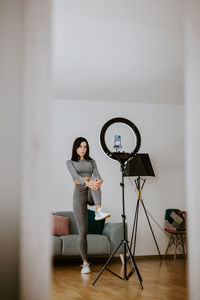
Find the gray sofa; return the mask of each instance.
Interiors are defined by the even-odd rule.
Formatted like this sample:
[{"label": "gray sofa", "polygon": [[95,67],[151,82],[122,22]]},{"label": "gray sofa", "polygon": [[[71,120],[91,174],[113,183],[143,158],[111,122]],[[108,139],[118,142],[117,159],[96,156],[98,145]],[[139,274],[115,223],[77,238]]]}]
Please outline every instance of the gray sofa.
[{"label": "gray sofa", "polygon": [[[123,239],[123,228],[122,223],[110,223],[106,221],[103,230],[102,234],[87,234],[88,248],[88,257],[110,256],[116,248],[121,240]],[[59,216],[69,217],[69,235],[57,236],[52,236],[53,244],[53,257],[80,257],[80,253],[78,243],[78,232],[73,212],[71,211],[58,211],[53,214]],[[121,253],[123,250],[123,245],[118,249],[117,253]]]}]

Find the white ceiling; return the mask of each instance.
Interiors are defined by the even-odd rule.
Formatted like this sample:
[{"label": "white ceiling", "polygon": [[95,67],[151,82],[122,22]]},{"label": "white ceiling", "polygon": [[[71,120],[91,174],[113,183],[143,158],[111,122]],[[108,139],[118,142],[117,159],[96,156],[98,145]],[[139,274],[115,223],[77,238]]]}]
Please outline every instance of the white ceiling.
[{"label": "white ceiling", "polygon": [[59,0],[54,0],[53,17],[53,70],[54,94],[56,98],[76,99],[83,100],[124,101],[169,104],[183,104],[184,31],[183,13],[184,15],[184,0]]}]

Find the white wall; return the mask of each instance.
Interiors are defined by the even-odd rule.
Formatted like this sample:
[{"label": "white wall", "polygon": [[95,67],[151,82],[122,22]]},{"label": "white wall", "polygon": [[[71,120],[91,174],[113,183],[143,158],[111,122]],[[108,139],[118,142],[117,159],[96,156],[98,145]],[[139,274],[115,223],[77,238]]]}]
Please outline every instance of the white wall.
[{"label": "white wall", "polygon": [[[143,192],[143,197],[146,207],[159,224],[163,226],[164,213],[166,208],[176,208],[185,209],[184,174],[184,132],[183,105],[166,105],[148,104],[88,101],[73,101],[61,99],[54,99],[53,111],[54,153],[54,184],[55,192],[53,204],[53,210],[72,210],[73,182],[65,164],[66,160],[71,158],[72,143],[76,137],[83,136],[88,139],[91,149],[91,155],[97,162],[100,173],[104,180],[102,191],[102,200],[104,209],[111,212],[112,216],[109,221],[114,222],[120,222],[122,210],[120,181],[121,175],[119,164],[115,161],[107,157],[101,149],[99,142],[99,134],[101,129],[105,122],[114,117],[119,116],[124,117],[132,121],[138,128],[141,134],[142,142],[141,153],[149,153],[156,176],[147,178],[147,182]],[[137,243],[137,249],[136,254],[140,255],[151,254],[158,254],[144,214],[141,209],[139,217],[140,221]],[[125,179],[126,186],[125,190],[127,221],[129,225],[129,239],[132,227],[136,201],[136,194],[133,190],[127,178]],[[162,253],[166,246],[167,241],[166,236],[162,233],[158,227],[152,224]]]},{"label": "white wall", "polygon": [[188,0],[186,10],[186,73],[185,80],[186,78],[185,101],[186,139],[186,175],[187,197],[188,223],[189,256],[189,290],[190,300],[198,300],[200,293],[200,274],[199,261],[200,249],[199,226],[200,198],[199,180],[200,152],[200,117],[199,119],[200,111],[200,41],[199,37],[200,29],[200,21],[199,17],[200,11],[200,2],[197,0]]},{"label": "white wall", "polygon": [[53,19],[53,71],[55,98],[90,100],[120,101],[176,104],[183,104],[183,97],[184,75],[183,71],[184,61],[184,0],[83,0],[54,0]]}]

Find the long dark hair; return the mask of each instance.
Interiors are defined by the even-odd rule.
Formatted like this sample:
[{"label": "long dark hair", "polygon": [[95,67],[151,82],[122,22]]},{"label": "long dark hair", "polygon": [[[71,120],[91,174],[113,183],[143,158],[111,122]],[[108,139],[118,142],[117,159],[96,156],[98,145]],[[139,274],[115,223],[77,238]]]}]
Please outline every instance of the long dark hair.
[{"label": "long dark hair", "polygon": [[79,161],[80,159],[79,155],[78,155],[76,150],[78,149],[82,142],[86,142],[87,146],[87,150],[84,156],[84,159],[89,160],[89,161],[92,160],[92,159],[89,154],[89,145],[87,140],[83,137],[80,137],[76,138],[76,139],[73,144],[72,151],[72,155],[71,160],[75,161]]}]

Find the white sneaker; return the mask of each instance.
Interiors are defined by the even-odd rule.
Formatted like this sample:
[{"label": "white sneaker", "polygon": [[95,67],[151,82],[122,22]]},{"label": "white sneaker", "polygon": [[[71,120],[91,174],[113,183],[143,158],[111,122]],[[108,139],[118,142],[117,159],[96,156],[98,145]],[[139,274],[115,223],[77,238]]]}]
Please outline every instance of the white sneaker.
[{"label": "white sneaker", "polygon": [[86,262],[84,262],[82,266],[81,264],[82,267],[81,272],[82,274],[86,274],[91,273],[90,266],[89,268],[90,263]]},{"label": "white sneaker", "polygon": [[111,216],[110,214],[102,211],[102,208],[98,208],[98,209],[95,215],[95,219],[96,221],[105,219]]}]

